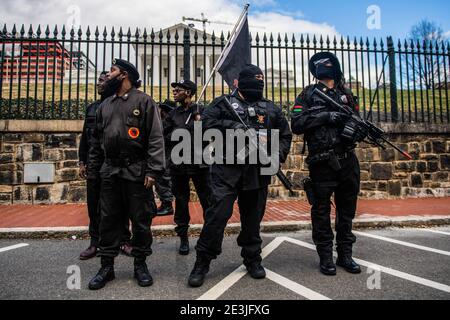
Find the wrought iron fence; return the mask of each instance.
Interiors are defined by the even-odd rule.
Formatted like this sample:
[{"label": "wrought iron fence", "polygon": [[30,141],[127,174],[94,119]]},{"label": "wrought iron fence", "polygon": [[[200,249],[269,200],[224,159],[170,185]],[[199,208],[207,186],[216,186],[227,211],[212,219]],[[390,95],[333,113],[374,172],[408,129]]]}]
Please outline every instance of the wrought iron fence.
[{"label": "wrought iron fence", "polygon": [[[164,30],[130,29],[108,30],[104,28],[70,30],[46,27],[45,29],[21,26],[20,31],[14,26],[10,31],[5,24],[0,34],[0,119],[82,119],[87,105],[97,99],[97,78],[100,72],[109,69],[111,60],[117,57],[127,59],[136,65],[143,81],[142,89],[159,102],[171,97],[170,83],[186,77],[194,81],[202,88],[230,34],[211,34],[180,24]],[[449,107],[450,47],[447,42],[399,40],[396,44],[390,36],[386,40],[325,36],[258,33],[252,35],[252,60],[264,70],[266,81],[265,96],[281,106],[288,116],[297,95],[308,85],[315,82],[308,70],[308,60],[314,53],[325,50],[334,52],[340,60],[347,84],[359,98],[361,114],[377,121],[450,123]],[[219,74],[214,75],[203,99],[204,105],[229,90]]]}]

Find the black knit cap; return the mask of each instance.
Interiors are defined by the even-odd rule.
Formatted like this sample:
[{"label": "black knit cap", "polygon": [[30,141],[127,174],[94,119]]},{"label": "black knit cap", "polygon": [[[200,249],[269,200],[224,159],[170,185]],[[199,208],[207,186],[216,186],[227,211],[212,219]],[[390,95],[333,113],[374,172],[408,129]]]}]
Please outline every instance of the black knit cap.
[{"label": "black knit cap", "polygon": [[135,81],[139,80],[140,76],[139,72],[138,71],[134,65],[127,61],[122,59],[116,58],[112,60],[112,65],[118,67],[122,70],[127,72]]},{"label": "black knit cap", "polygon": [[262,75],[263,73],[261,69],[257,66],[252,64],[248,64],[240,71],[238,80],[244,79],[247,78],[253,78],[257,75]]}]

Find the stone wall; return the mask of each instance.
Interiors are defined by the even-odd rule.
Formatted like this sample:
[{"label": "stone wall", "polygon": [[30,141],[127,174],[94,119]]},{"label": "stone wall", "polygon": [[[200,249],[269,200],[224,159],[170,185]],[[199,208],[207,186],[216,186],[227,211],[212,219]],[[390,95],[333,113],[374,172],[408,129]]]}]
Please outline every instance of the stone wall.
[{"label": "stone wall", "polygon": [[[0,121],[0,204],[20,203],[25,204],[86,202],[85,182],[78,178],[78,147],[82,125],[81,121],[11,121]],[[385,123],[382,128],[391,133],[388,138],[415,158],[409,162],[391,147],[384,150],[371,146],[362,144],[356,151],[361,167],[361,197],[366,198],[433,197],[450,196],[450,127],[445,125],[405,124],[394,125]],[[302,178],[308,175],[307,166],[302,155],[303,141],[298,135],[294,140],[288,160],[283,166],[284,171],[293,183],[298,197],[304,198],[301,183]],[[40,162],[42,161],[53,162],[55,166],[55,184],[23,184],[23,162]],[[271,198],[286,198],[288,195],[275,176],[270,191]]]}]

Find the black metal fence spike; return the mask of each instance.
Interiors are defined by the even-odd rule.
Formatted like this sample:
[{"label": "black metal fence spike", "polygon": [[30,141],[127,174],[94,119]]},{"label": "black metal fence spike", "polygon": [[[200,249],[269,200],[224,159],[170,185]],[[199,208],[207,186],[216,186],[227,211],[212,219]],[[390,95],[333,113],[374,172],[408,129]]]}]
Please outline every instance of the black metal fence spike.
[{"label": "black metal fence spike", "polygon": [[[285,109],[293,105],[292,96],[297,96],[297,90],[315,81],[304,66],[317,50],[332,50],[340,59],[346,76],[351,77],[350,86],[363,102],[363,106],[367,106],[374,94],[375,80],[380,73],[380,60],[389,57],[389,66],[381,77],[386,87],[379,91],[374,106],[373,121],[415,121],[445,122],[447,118],[448,101],[447,94],[436,89],[445,87],[450,75],[448,70],[450,45],[448,41],[399,39],[372,37],[357,37],[309,33],[264,32],[249,33],[252,52],[256,52],[253,60],[265,70],[267,84],[266,95]],[[39,101],[41,95],[45,101],[46,91],[36,94],[37,103],[46,114],[37,117],[49,117],[48,112],[52,106],[60,104],[61,111],[51,114],[56,118],[79,119],[82,115],[84,100],[92,99],[90,75],[81,68],[79,56],[73,55],[73,50],[85,53],[83,63],[87,63],[89,72],[108,69],[110,59],[122,55],[123,49],[128,58],[144,69],[143,76],[144,90],[149,87],[153,95],[157,92],[170,95],[170,81],[174,78],[194,76],[197,82],[202,83],[207,75],[206,61],[207,50],[212,49],[212,60],[210,64],[214,65],[226,39],[230,39],[230,32],[212,30],[210,35],[205,31],[185,27],[183,31],[168,29],[143,29],[119,26],[99,28],[95,25],[95,42],[92,38],[90,26],[62,27],[59,35],[57,25],[52,29],[47,25],[31,25],[17,24],[9,28],[5,23],[1,33],[2,41],[6,36],[13,45],[15,59],[19,53],[19,44],[38,43],[38,51],[47,56],[47,50],[54,59],[38,59],[46,66],[32,65],[28,85],[33,82],[52,84],[52,101],[48,107],[44,101]],[[39,70],[47,68],[57,70],[58,78],[50,81],[51,72],[41,78]],[[205,103],[217,93],[208,87]],[[15,76],[8,72],[8,81],[16,81]],[[165,54],[182,58],[166,60]],[[22,118],[33,118],[32,110]],[[212,85],[217,86],[221,83],[213,78]],[[62,106],[66,103],[73,106],[67,110]],[[59,44],[58,51],[54,49],[53,43]],[[441,105],[443,114],[436,113]],[[34,40],[24,41],[24,35]],[[226,90],[222,80],[222,93]],[[99,35],[103,35],[103,41],[99,41]],[[437,78],[428,79],[435,74]],[[267,73],[272,68],[272,74]],[[27,78],[25,73],[22,80]],[[183,41],[179,43],[180,36]]]}]

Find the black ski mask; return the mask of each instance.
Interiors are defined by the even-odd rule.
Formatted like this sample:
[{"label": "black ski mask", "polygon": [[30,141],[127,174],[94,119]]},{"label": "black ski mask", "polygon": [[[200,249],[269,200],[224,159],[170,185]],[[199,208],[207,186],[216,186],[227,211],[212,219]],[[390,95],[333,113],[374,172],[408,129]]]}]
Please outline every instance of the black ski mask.
[{"label": "black ski mask", "polygon": [[315,61],[316,69],[316,78],[320,80],[329,79],[335,79],[337,78],[335,69],[334,67],[329,60],[330,59],[323,59],[316,62]]},{"label": "black ski mask", "polygon": [[264,86],[264,81],[256,79],[255,76],[263,74],[262,70],[258,67],[254,65],[248,64],[239,74],[238,82],[238,87],[239,91],[245,99],[249,102],[255,102],[261,100],[263,96]]}]

